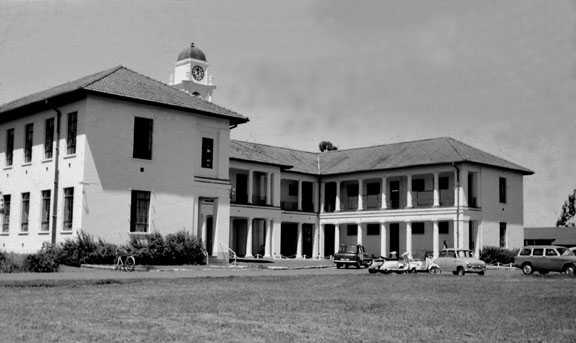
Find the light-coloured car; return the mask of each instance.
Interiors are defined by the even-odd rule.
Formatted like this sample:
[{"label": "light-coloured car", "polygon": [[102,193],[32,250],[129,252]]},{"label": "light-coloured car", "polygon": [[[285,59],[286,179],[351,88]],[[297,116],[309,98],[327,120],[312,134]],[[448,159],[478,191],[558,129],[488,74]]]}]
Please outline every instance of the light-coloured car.
[{"label": "light-coloured car", "polygon": [[570,249],[559,246],[547,245],[538,245],[536,246],[526,246],[521,249],[515,259],[514,265],[522,270],[525,275],[529,275],[533,273],[533,271],[537,271],[541,274],[546,274],[551,271],[556,272],[562,272],[572,276],[574,276],[576,272],[576,257]]},{"label": "light-coloured car", "polygon": [[485,262],[473,257],[471,250],[449,248],[441,250],[438,257],[431,263],[435,264],[429,269],[431,273],[451,272],[455,275],[461,276],[467,273],[475,273],[481,275],[485,275],[486,271],[486,266]]}]

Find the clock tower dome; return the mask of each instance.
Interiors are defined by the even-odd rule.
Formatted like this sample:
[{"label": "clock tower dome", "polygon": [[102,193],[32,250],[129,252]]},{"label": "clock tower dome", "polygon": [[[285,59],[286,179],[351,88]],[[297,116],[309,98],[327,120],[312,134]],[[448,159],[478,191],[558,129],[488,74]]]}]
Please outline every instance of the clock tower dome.
[{"label": "clock tower dome", "polygon": [[182,51],[178,56],[172,76],[169,84],[192,95],[198,96],[208,101],[211,101],[213,92],[216,86],[212,84],[212,78],[209,72],[209,67],[204,52],[192,43]]}]

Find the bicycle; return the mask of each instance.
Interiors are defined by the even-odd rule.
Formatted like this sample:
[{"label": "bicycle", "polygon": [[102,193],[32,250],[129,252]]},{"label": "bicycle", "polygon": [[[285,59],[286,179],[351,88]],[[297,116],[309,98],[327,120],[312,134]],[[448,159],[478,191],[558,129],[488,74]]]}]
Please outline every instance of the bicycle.
[{"label": "bicycle", "polygon": [[116,271],[134,272],[136,263],[134,256],[127,254],[121,254],[117,253],[115,258],[114,269]]}]

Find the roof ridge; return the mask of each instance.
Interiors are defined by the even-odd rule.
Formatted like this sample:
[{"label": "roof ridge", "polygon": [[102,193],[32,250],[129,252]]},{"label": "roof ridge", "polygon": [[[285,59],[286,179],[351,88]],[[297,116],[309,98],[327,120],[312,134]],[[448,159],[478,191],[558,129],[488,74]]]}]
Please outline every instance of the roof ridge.
[{"label": "roof ridge", "polygon": [[343,149],[334,150],[322,152],[323,153],[336,153],[338,152],[354,150],[371,148],[396,145],[410,143],[422,142],[424,141],[437,140],[445,138],[451,138],[449,137],[433,137],[431,138],[426,138],[413,140],[409,140],[397,142],[381,144],[368,145],[368,146],[355,147]]},{"label": "roof ridge", "polygon": [[[105,70],[106,71],[108,71],[105,74],[100,77],[95,79],[96,80],[91,80],[79,86],[78,89],[81,89],[89,86],[111,75],[119,70],[123,68],[126,69],[128,69],[121,65],[118,65],[118,66]],[[105,72],[104,71],[100,71],[103,72]]]},{"label": "roof ridge", "polygon": [[451,137],[444,137],[450,146],[462,160],[466,161],[468,159],[464,156],[463,156],[461,152],[457,149],[453,143],[455,141],[462,143],[462,142],[456,140]]},{"label": "roof ridge", "polygon": [[234,141],[244,143],[260,145],[274,148],[278,148],[288,150],[294,151],[311,154],[317,155],[321,154],[318,152],[314,152],[292,148],[287,147],[283,146],[274,145],[262,143],[253,142],[245,140],[235,139],[231,139],[231,141]]}]

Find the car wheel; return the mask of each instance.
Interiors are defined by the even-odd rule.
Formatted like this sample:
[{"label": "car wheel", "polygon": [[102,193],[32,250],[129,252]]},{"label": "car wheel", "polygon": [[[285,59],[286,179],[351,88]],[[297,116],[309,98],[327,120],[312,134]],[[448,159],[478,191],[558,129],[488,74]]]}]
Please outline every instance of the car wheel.
[{"label": "car wheel", "polygon": [[526,264],[522,265],[522,271],[524,275],[529,275],[533,273],[533,268],[531,264],[529,263],[524,263]]},{"label": "car wheel", "polygon": [[357,268],[355,269],[360,269],[361,265],[359,262],[357,263],[356,263],[355,267]]},{"label": "car wheel", "polygon": [[460,267],[458,267],[455,273],[455,275],[462,276],[466,275],[465,274],[464,268]]},{"label": "car wheel", "polygon": [[484,273],[486,272],[482,271],[478,273],[480,276],[484,276],[486,274]]},{"label": "car wheel", "polygon": [[432,267],[431,269],[430,267],[429,273],[436,274],[440,274],[441,272],[440,268],[436,267]]},{"label": "car wheel", "polygon": [[339,269],[343,266],[341,264],[337,263],[336,266],[337,269]]},{"label": "car wheel", "polygon": [[349,268],[349,264],[346,264],[344,265],[346,270],[347,269]]},{"label": "car wheel", "polygon": [[576,276],[576,267],[573,265],[568,265],[564,267],[564,273],[569,276]]},{"label": "car wheel", "polygon": [[370,268],[368,270],[370,274],[372,274],[376,273],[376,269]]}]

